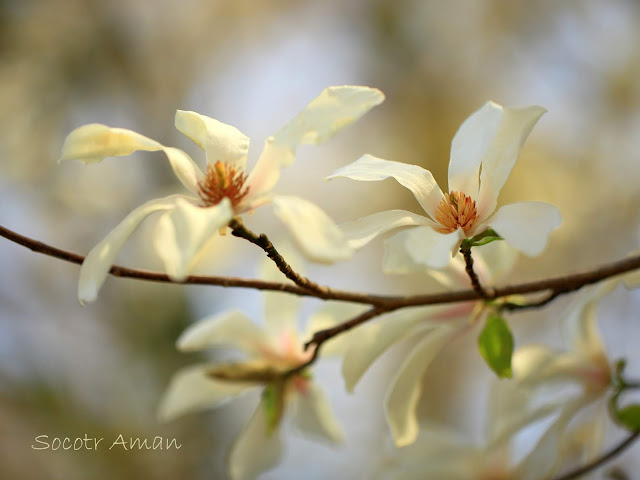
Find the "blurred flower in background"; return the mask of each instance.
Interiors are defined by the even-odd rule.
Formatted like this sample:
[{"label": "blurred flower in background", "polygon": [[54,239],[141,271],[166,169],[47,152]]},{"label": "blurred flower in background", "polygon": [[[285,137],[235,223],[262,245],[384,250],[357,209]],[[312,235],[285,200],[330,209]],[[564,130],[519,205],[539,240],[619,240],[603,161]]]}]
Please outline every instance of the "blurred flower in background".
[{"label": "blurred flower in background", "polygon": [[[25,2],[0,2],[0,224],[24,234],[84,254],[137,204],[175,190],[177,181],[167,163],[149,154],[131,160],[125,177],[120,174],[123,159],[108,159],[98,168],[55,164],[66,134],[81,124],[97,122],[124,127],[191,153],[196,150],[172,128],[174,110],[194,110],[265,139],[327,85],[364,84],[382,89],[388,100],[326,146],[299,149],[297,161],[280,178],[279,193],[306,196],[339,223],[394,207],[418,212],[415,200],[391,181],[378,183],[373,197],[369,185],[323,183],[322,178],[366,153],[430,169],[439,185],[445,183],[451,138],[464,118],[489,98],[506,105],[543,105],[549,110],[533,132],[499,199],[501,205],[524,199],[555,204],[563,214],[564,226],[552,235],[545,253],[534,261],[523,257],[509,280],[523,280],[575,270],[619,258],[637,246],[640,118],[640,3],[629,1],[512,2],[400,0],[310,1],[188,0],[181,2],[66,0]],[[259,311],[257,293],[200,287],[163,286],[118,279],[107,283],[97,303],[80,308],[75,295],[78,269],[2,241],[0,297],[0,477],[85,479],[89,470],[93,478],[216,478],[224,476],[224,451],[246,422],[247,402],[159,426],[153,414],[173,372],[203,358],[175,353],[174,340],[192,321],[241,303]],[[345,431],[345,446],[337,451],[295,437],[280,465],[263,478],[345,478],[371,478],[376,467],[371,454],[380,450],[389,436],[379,402],[394,372],[387,361],[374,364],[353,395],[344,394],[337,363],[318,364],[313,373],[323,385]],[[477,358],[474,338],[442,352],[430,365],[416,414],[478,438],[491,373]],[[380,272],[380,248],[359,252],[350,263],[332,267],[309,266],[309,278],[336,287],[384,293],[430,292],[442,288],[422,276],[386,277]],[[602,338],[612,358],[628,357],[630,376],[638,377],[640,354],[634,346],[639,296],[616,291],[600,304]],[[30,448],[36,436],[81,438],[85,433],[94,437],[177,437],[182,449],[158,451],[38,451]],[[252,276],[261,252],[236,238],[218,238],[197,271]],[[563,298],[545,310],[512,316],[516,345],[537,341],[559,350],[558,318],[569,300]],[[137,231],[140,241],[128,244],[116,261],[131,267],[160,268],[146,250],[154,224]],[[246,223],[254,231],[267,233],[276,245],[281,231],[270,212],[257,211]],[[624,471],[638,470],[637,447],[616,462]]]}]

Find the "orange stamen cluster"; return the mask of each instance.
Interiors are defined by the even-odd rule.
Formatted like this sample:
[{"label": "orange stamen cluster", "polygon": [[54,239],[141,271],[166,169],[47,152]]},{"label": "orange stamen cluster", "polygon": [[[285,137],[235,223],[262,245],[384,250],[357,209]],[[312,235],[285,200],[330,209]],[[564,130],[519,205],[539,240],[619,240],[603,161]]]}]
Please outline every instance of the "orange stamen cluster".
[{"label": "orange stamen cluster", "polygon": [[243,172],[231,167],[220,161],[217,161],[214,166],[207,164],[206,177],[199,184],[199,195],[206,207],[213,206],[221,202],[223,198],[229,198],[233,207],[237,206],[248,193],[249,188],[244,185],[246,181],[247,177]]},{"label": "orange stamen cluster", "polygon": [[460,192],[451,192],[442,199],[435,212],[435,220],[443,226],[434,229],[441,233],[450,233],[461,227],[466,234],[476,223],[478,216],[475,202],[468,196]]}]

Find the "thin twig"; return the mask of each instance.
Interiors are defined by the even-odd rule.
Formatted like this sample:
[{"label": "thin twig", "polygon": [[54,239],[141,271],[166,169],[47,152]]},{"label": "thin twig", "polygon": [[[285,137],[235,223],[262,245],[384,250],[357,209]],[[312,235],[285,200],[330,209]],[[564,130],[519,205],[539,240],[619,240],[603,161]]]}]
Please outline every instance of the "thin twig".
[{"label": "thin twig", "polygon": [[567,293],[559,290],[553,290],[542,299],[524,304],[515,303],[511,302],[507,302],[501,305],[502,309],[510,311],[519,311],[529,309],[533,309],[540,308],[550,303],[563,293]]},{"label": "thin twig", "polygon": [[473,266],[473,259],[471,251],[471,245],[467,243],[463,242],[460,248],[460,254],[461,252],[465,261],[465,268],[466,272],[470,279],[473,290],[478,293],[479,297],[486,298],[490,297],[482,286],[476,273]]},{"label": "thin twig", "polygon": [[591,462],[554,479],[552,480],[571,480],[579,477],[584,474],[592,471],[609,461],[621,453],[635,441],[640,436],[640,432],[633,432],[619,444],[609,451]]},{"label": "thin twig", "polygon": [[[455,303],[482,299],[478,293],[470,289],[430,294],[403,296],[386,296],[332,289],[325,292],[317,292],[291,284],[233,277],[191,275],[182,282],[175,282],[165,274],[114,265],[109,272],[115,276],[164,283],[211,285],[226,287],[237,287],[273,291],[280,291],[302,296],[364,304],[382,308],[386,311],[415,306],[422,306]],[[556,291],[561,295],[621,274],[640,268],[640,255],[606,264],[584,272],[495,288],[488,292],[491,300],[511,295]],[[81,264],[84,260],[84,256],[57,248],[21,235],[0,226],[0,235],[35,252],[40,253],[72,263]]]},{"label": "thin twig", "polygon": [[311,281],[295,272],[273,245],[265,234],[257,235],[247,228],[244,225],[240,219],[234,217],[228,225],[232,230],[232,235],[243,238],[256,245],[265,251],[270,259],[274,261],[279,270],[289,279],[302,288],[323,294],[327,293],[329,289],[316,283]]}]

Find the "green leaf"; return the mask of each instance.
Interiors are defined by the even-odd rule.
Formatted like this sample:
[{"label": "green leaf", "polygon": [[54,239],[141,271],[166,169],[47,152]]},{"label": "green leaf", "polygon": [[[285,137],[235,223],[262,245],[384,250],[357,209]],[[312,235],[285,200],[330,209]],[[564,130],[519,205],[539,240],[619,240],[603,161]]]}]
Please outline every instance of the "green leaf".
[{"label": "green leaf", "polygon": [[467,240],[471,247],[475,247],[485,245],[497,240],[503,239],[494,230],[489,228],[477,235]]},{"label": "green leaf", "polygon": [[640,405],[634,404],[623,408],[616,412],[617,420],[626,427],[632,430],[636,430],[640,431]]},{"label": "green leaf", "polygon": [[487,319],[484,327],[478,338],[478,345],[480,353],[490,368],[501,378],[510,378],[512,375],[511,362],[514,346],[514,342],[513,337],[508,325],[502,317],[494,313],[490,315]]},{"label": "green leaf", "polygon": [[284,382],[279,381],[270,384],[266,386],[262,393],[262,404],[267,422],[267,434],[271,435],[278,426],[282,417],[284,409]]}]

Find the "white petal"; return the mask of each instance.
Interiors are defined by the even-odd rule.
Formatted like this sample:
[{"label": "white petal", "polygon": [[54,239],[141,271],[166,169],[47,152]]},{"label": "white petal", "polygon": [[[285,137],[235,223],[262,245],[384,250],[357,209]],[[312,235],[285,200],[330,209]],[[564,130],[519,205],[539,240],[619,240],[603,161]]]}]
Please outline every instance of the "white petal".
[{"label": "white petal", "polygon": [[215,346],[227,346],[239,348],[249,353],[255,353],[264,341],[265,332],[242,313],[235,311],[224,312],[224,313],[208,317],[193,324],[182,333],[177,341],[177,346],[179,350],[186,352],[196,351]]},{"label": "white petal", "polygon": [[410,190],[428,215],[434,219],[434,213],[444,196],[430,171],[426,170],[419,166],[381,159],[371,155],[366,154],[358,160],[338,170],[325,179],[329,180],[338,177],[344,177],[360,181],[380,181],[391,177],[403,186]]},{"label": "white petal", "polygon": [[381,234],[393,229],[406,226],[427,225],[435,224],[431,220],[423,216],[402,210],[392,210],[377,213],[364,217],[354,221],[344,223],[339,225],[349,244],[354,249],[359,249]]},{"label": "white petal", "polygon": [[321,388],[310,381],[307,392],[295,394],[295,407],[294,422],[297,428],[302,432],[338,444],[343,442],[343,433],[341,428],[335,417],[331,411],[329,404]]},{"label": "white petal", "polygon": [[504,108],[500,125],[482,162],[480,190],[476,203],[478,208],[479,222],[483,222],[495,209],[499,193],[508,177],[519,156],[521,148],[537,121],[547,110],[538,106],[531,106],[522,108]]},{"label": "white petal", "polygon": [[269,434],[267,421],[264,412],[265,408],[261,402],[246,426],[235,441],[229,456],[229,475],[232,480],[253,480],[261,473],[271,469],[278,464],[282,455],[282,446],[280,436],[280,432],[277,428]]},{"label": "white petal", "polygon": [[172,209],[181,196],[175,195],[150,201],[137,208],[130,213],[99,243],[89,252],[81,267],[78,289],[78,296],[80,303],[95,301],[98,291],[101,287],[116,257],[126,241],[146,217],[155,212]]},{"label": "white petal", "polygon": [[450,259],[456,252],[464,236],[461,228],[449,234],[442,234],[429,227],[416,227],[408,229],[389,238],[385,242],[385,255],[383,261],[383,270],[390,272],[399,272],[410,268],[404,263],[408,261],[431,268],[443,268],[448,265]]},{"label": "white petal", "polygon": [[164,148],[160,143],[130,130],[119,128],[113,128],[100,124],[88,124],[77,128],[68,135],[63,145],[61,156],[58,161],[69,160],[76,160],[86,163],[93,163],[102,161],[105,157],[120,156],[126,156],[138,150],[151,151],[158,151]]},{"label": "white petal", "polygon": [[158,414],[159,420],[163,422],[169,421],[184,414],[216,407],[252,388],[256,385],[236,382],[226,382],[217,380],[207,375],[207,370],[212,367],[208,365],[199,365],[183,369],[174,375],[160,403]]},{"label": "white petal", "polygon": [[557,208],[550,204],[542,202],[522,202],[503,206],[488,220],[487,226],[492,228],[509,244],[529,256],[537,256],[544,250],[548,237],[552,231],[561,225],[562,218]]},{"label": "white petal", "polygon": [[204,247],[211,238],[215,234],[230,221],[233,215],[229,198],[224,198],[217,206],[204,208],[182,199],[178,200],[174,208],[166,212],[158,221],[153,244],[157,253],[163,261],[167,274],[175,281],[183,281],[188,275],[198,260],[198,254],[202,252]]},{"label": "white petal", "polygon": [[195,112],[178,110],[175,116],[175,125],[178,130],[193,141],[206,152],[207,162],[212,165],[217,161],[221,161],[244,172],[250,143],[250,139],[236,128],[232,126]]},{"label": "white petal", "polygon": [[493,102],[487,102],[484,106],[475,112],[464,121],[456,133],[452,141],[448,177],[448,185],[449,191],[463,192],[473,199],[478,198],[479,186],[479,173],[480,165],[488,150],[502,120],[503,110],[501,106]]},{"label": "white petal", "polygon": [[[310,316],[305,333],[302,337],[303,342],[311,339],[313,334],[321,330],[327,329],[356,316],[364,311],[366,307],[359,305],[341,302],[324,302],[323,306],[318,309]],[[343,354],[348,347],[349,341],[353,331],[336,336],[324,343],[319,354],[324,358]]]},{"label": "white petal", "polygon": [[[504,241],[494,241],[494,242],[475,248],[474,253],[474,266],[481,282],[487,284],[493,284],[503,276],[511,272],[517,260],[518,256],[517,250]],[[462,272],[466,275],[464,271],[464,263],[462,260]]]},{"label": "white petal", "polygon": [[307,257],[313,261],[324,263],[329,263],[350,258],[354,250],[349,246],[341,230],[327,215],[324,211],[314,204],[300,197],[279,195],[273,198],[274,212],[288,228],[296,244]]},{"label": "white petal", "polygon": [[273,136],[267,139],[264,149],[255,167],[252,171],[247,181],[252,195],[260,196],[270,191],[279,178],[281,168],[289,165],[295,160],[295,152],[299,144],[319,144],[327,141],[338,132],[355,121],[384,100],[384,95],[379,90],[367,87],[357,86],[328,87],[317,97],[308,104],[304,109]]},{"label": "white petal", "polygon": [[197,194],[198,190],[198,182],[202,180],[204,176],[200,169],[187,154],[180,150],[175,148],[166,147],[155,141],[130,130],[119,128],[113,128],[100,124],[89,124],[80,127],[71,132],[65,140],[59,162],[66,160],[76,160],[86,163],[93,163],[102,161],[105,157],[120,156],[125,156],[139,150],[146,151],[156,151],[163,150],[167,156],[174,172],[179,179],[192,193]]},{"label": "white petal", "polygon": [[422,376],[432,361],[450,339],[456,329],[445,326],[435,328],[424,329],[414,335],[425,335],[412,350],[403,363],[392,383],[385,399],[385,413],[396,446],[401,447],[413,443],[418,435],[419,426],[416,414],[416,407],[422,391]]},{"label": "white petal", "polygon": [[417,325],[427,320],[431,311],[423,307],[406,309],[384,316],[374,323],[358,329],[356,334],[350,335],[349,343],[345,348],[345,354],[343,359],[342,370],[346,391],[352,392],[362,376],[378,357],[393,344],[403,339],[413,336]]}]

